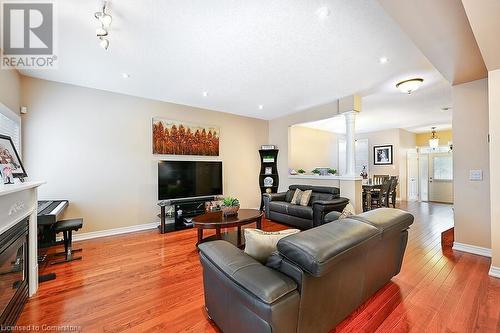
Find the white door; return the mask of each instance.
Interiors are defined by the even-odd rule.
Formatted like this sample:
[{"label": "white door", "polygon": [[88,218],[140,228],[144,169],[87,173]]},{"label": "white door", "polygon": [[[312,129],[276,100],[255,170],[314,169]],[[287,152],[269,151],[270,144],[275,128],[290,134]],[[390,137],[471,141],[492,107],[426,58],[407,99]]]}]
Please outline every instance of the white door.
[{"label": "white door", "polygon": [[431,201],[447,203],[453,203],[453,161],[452,152],[446,153],[433,153],[429,154],[429,200]]},{"label": "white door", "polygon": [[422,201],[429,201],[428,189],[429,187],[429,155],[427,154],[420,154],[419,157],[419,193],[420,197],[419,200]]},{"label": "white door", "polygon": [[418,155],[416,151],[409,151],[407,154],[407,179],[408,183],[407,188],[407,201],[417,201],[419,197],[418,178],[419,175]]}]

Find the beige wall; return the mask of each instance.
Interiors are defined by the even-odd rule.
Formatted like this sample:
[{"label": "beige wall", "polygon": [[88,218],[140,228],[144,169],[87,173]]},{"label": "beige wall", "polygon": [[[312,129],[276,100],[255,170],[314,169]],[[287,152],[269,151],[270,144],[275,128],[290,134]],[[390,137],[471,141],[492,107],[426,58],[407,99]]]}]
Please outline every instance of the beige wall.
[{"label": "beige wall", "polygon": [[17,114],[19,114],[20,108],[20,99],[21,93],[20,82],[21,82],[19,73],[15,70],[6,70],[2,69],[0,72],[0,102]]},{"label": "beige wall", "polygon": [[[414,149],[416,145],[416,134],[407,131],[402,129],[391,129],[360,134],[356,135],[356,139],[368,139],[369,145],[369,176],[378,175],[384,175],[399,176],[398,197],[402,200],[407,200],[407,158],[406,156],[408,149]],[[393,165],[374,165],[374,159],[373,152],[374,146],[379,146],[382,145],[393,145]]]},{"label": "beige wall", "polygon": [[399,128],[399,174],[400,178],[399,185],[399,195],[402,200],[407,200],[408,198],[407,190],[408,178],[408,172],[407,159],[407,155],[410,150],[414,150],[416,146],[416,134]]},{"label": "beige wall", "polygon": [[[436,133],[439,139],[439,144],[442,145],[447,145],[448,143],[453,141],[453,135],[452,130],[447,130],[445,131],[437,131]],[[429,133],[420,133],[416,134],[416,145],[420,147],[428,147],[429,145],[429,140],[431,136],[431,131],[427,132]]]},{"label": "beige wall", "polygon": [[224,194],[238,197],[243,207],[257,207],[261,204],[258,183],[260,164],[258,152],[260,145],[268,143],[268,125],[267,121],[134,97],[30,78],[22,77],[23,96],[23,104],[29,107],[29,113],[24,117],[23,142],[26,168],[31,179],[47,180],[47,184],[40,188],[41,199],[67,199],[71,202],[66,217],[84,217],[85,223],[84,232],[95,231],[148,223],[158,221],[157,188],[157,158],[151,153],[151,117],[162,117],[191,122],[221,126],[221,159],[224,163]]},{"label": "beige wall", "polygon": [[278,169],[280,177],[279,192],[288,189],[288,186],[294,183],[294,181],[288,178],[288,165],[290,153],[290,148],[289,144],[290,140],[290,126],[307,122],[329,118],[338,115],[338,102],[336,101],[318,107],[312,108],[289,115],[271,120],[269,122],[269,143],[277,145],[279,149],[278,162]]},{"label": "beige wall", "polygon": [[488,80],[489,88],[489,129],[491,141],[490,144],[490,170],[494,170],[496,171],[491,173],[491,196],[490,200],[491,204],[491,236],[492,258],[492,265],[500,269],[500,190],[500,175],[498,171],[500,168],[500,70],[490,71]]},{"label": "beige wall", "polygon": [[329,167],[338,169],[338,147],[336,134],[331,132],[299,126],[292,126],[290,129],[290,152],[288,166],[296,170],[301,168],[309,173],[316,167]]},{"label": "beige wall", "polygon": [[[467,83],[453,86],[453,140],[454,146],[453,150],[455,229],[455,242],[487,248],[491,248],[490,225],[490,208],[489,187],[490,177],[489,166],[488,127],[488,85],[487,78]],[[483,181],[469,181],[469,173],[471,169],[483,169]]]},{"label": "beige wall", "polygon": [[[399,175],[399,166],[400,162],[398,157],[399,155],[399,129],[391,129],[387,130],[379,131],[367,133],[361,133],[356,135],[356,139],[368,139],[369,147],[369,176],[378,175]],[[393,145],[393,165],[374,165],[374,158],[373,154],[374,146],[379,146],[382,145]]]}]

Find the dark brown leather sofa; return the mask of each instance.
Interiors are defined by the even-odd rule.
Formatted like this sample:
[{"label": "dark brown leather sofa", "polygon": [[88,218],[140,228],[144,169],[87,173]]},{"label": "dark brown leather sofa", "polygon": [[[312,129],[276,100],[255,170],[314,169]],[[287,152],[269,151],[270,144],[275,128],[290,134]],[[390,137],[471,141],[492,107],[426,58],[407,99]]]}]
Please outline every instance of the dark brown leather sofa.
[{"label": "dark brown leather sofa", "polygon": [[205,303],[208,314],[223,332],[231,333],[280,332],[328,332],[383,286],[400,271],[408,236],[408,228],[413,222],[413,215],[397,209],[381,208],[345,219],[325,224],[281,239],[278,244],[278,251],[269,258],[265,266],[224,240],[200,244],[200,258],[203,268]]},{"label": "dark brown leather sofa", "polygon": [[[289,225],[296,227],[303,230],[318,226],[324,223],[324,218],[326,214],[332,211],[336,211],[341,212],[349,202],[349,199],[340,197],[340,189],[335,187],[300,185],[291,185],[287,192],[268,194],[263,195],[266,218]],[[297,188],[303,191],[308,190],[312,190],[312,194],[308,206],[293,205],[290,203]]]}]

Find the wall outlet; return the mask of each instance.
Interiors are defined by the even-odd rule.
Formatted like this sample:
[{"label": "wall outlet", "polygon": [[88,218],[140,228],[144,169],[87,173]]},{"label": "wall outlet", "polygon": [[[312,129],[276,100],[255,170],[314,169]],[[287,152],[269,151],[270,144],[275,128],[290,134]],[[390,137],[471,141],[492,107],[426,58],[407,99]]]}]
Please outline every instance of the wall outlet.
[{"label": "wall outlet", "polygon": [[482,181],[483,179],[483,171],[481,170],[470,170],[469,176],[469,180],[474,181]]}]

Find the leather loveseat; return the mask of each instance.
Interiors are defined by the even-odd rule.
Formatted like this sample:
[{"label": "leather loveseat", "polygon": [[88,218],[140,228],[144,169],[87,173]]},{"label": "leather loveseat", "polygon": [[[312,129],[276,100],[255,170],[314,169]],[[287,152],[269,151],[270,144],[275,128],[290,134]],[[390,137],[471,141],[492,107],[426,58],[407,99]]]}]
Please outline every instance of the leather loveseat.
[{"label": "leather loveseat", "polygon": [[[332,211],[336,211],[341,212],[349,202],[349,199],[340,197],[340,188],[334,187],[299,185],[291,185],[287,192],[268,194],[263,195],[266,218],[289,225],[296,227],[303,230],[318,226],[324,223],[324,218],[326,214]],[[303,206],[291,204],[294,193],[297,188],[303,191],[308,190],[312,190],[312,194],[308,206]]]},{"label": "leather loveseat", "polygon": [[199,245],[203,274],[206,310],[208,314],[223,332],[230,333],[234,332],[245,333],[265,332],[284,333],[295,332],[306,333],[327,332],[332,329],[378,290],[390,281],[400,270],[408,238],[408,228],[413,222],[413,215],[397,209],[382,208],[326,224],[283,238],[278,242],[277,250],[267,261],[265,266],[228,242],[222,241],[207,242]]}]

